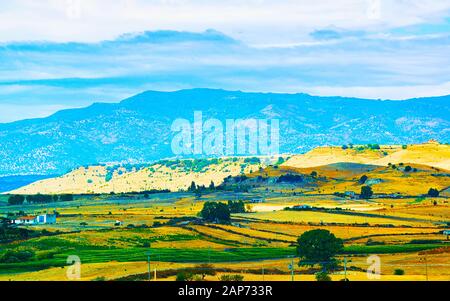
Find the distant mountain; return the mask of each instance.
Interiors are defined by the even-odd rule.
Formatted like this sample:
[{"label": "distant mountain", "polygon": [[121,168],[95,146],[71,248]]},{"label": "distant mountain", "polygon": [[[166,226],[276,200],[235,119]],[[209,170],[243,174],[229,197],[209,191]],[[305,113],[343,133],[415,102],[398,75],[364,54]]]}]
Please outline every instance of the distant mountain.
[{"label": "distant mountain", "polygon": [[307,151],[317,146],[330,145],[378,143],[383,144],[412,144],[434,139],[444,142],[450,141],[450,96],[415,99],[400,101],[376,100],[336,97],[317,97],[303,94],[247,93],[236,91],[195,89],[173,92],[162,92],[148,91],[115,104],[96,103],[86,108],[61,111],[47,118],[26,120],[0,125],[0,175],[61,174],[80,166],[108,162],[143,163],[174,156],[171,150],[172,133],[169,128],[175,119],[184,118],[193,121],[193,111],[202,111],[204,119],[214,117],[219,119],[276,118],[280,120],[280,140],[281,152],[297,153]]}]

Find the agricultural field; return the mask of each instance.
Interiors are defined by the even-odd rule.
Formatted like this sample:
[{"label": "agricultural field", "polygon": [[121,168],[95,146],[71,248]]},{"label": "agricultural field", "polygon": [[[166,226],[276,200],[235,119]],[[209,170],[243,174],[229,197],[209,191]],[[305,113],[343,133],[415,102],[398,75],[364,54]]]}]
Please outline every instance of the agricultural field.
[{"label": "agricultural field", "polygon": [[[125,189],[125,182],[141,183],[143,173],[151,174],[150,167],[89,167],[83,169],[91,179],[96,172],[100,175],[92,187],[104,187],[108,192],[101,190],[95,194],[75,194],[65,201],[60,197],[46,203],[30,202],[11,204],[12,193],[0,195],[0,216],[5,220],[21,217],[55,213],[57,217],[55,224],[35,224],[2,229],[0,247],[0,280],[73,280],[68,273],[73,267],[69,258],[79,258],[81,266],[79,280],[148,280],[148,260],[150,255],[152,281],[171,281],[184,273],[202,275],[202,280],[218,280],[239,275],[246,280],[284,281],[293,279],[298,281],[313,280],[320,267],[316,265],[300,265],[297,251],[299,237],[314,230],[326,230],[342,241],[342,247],[336,255],[336,264],[330,272],[331,280],[341,280],[345,277],[350,280],[450,280],[450,240],[443,232],[450,227],[450,201],[445,193],[450,185],[449,174],[440,164],[428,165],[405,161],[395,166],[378,164],[386,156],[396,156],[403,159],[408,153],[401,147],[382,147],[380,151],[342,150],[334,148],[317,150],[322,156],[310,162],[308,153],[302,160],[299,156],[281,158],[276,164],[264,165],[260,159],[229,159],[193,163],[164,161],[159,163],[160,171],[154,170],[156,178],[166,173],[164,182],[174,176],[181,177],[191,172],[198,173],[195,179],[190,175],[181,181],[183,188],[175,191],[172,186],[151,186],[165,189],[128,192],[140,188],[136,186]],[[18,191],[25,192],[48,184],[48,190],[61,186],[65,192],[79,185],[64,187],[64,181],[78,181],[79,169],[62,178],[44,180]],[[206,218],[206,207],[221,205],[229,210],[228,221]],[[375,257],[381,262],[379,278],[374,278],[366,273]],[[346,156],[356,161],[333,162],[329,156],[336,153],[340,159]],[[225,170],[220,181],[211,178],[209,171]],[[359,195],[363,186],[370,187],[373,193],[366,198]],[[411,159],[421,148],[407,147],[412,152]],[[429,195],[429,188],[434,188],[441,194]],[[101,183],[107,175],[113,178]],[[314,166],[310,163],[329,164]],[[237,172],[231,166],[240,167]],[[294,271],[288,268],[293,263]]]}]

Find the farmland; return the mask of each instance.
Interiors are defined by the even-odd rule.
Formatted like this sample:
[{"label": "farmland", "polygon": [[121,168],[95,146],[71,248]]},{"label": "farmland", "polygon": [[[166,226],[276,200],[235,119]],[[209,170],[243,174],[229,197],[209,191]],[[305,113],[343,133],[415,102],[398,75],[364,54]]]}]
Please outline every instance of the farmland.
[{"label": "farmland", "polygon": [[[217,161],[196,168],[203,188],[191,192],[187,187],[194,178],[190,175],[182,181],[184,189],[146,192],[127,192],[118,179],[128,173],[129,179],[139,172],[150,172],[148,167],[118,174],[121,168],[115,168],[112,181],[120,191],[101,192],[94,194],[75,194],[72,200],[40,203],[8,204],[9,195],[0,195],[0,216],[34,215],[57,212],[57,224],[19,226],[28,232],[19,239],[5,239],[0,245],[0,280],[68,280],[69,256],[76,256],[81,260],[81,280],[147,280],[147,254],[150,254],[152,270],[156,268],[157,280],[174,280],[178,273],[206,263],[215,276],[207,275],[205,280],[218,280],[220,276],[239,274],[246,280],[290,280],[289,264],[295,260],[294,280],[313,280],[318,266],[299,266],[296,250],[298,237],[311,230],[326,229],[343,241],[343,249],[337,254],[338,266],[331,274],[332,280],[342,280],[345,267],[349,280],[370,280],[366,272],[370,265],[370,255],[376,255],[381,261],[381,280],[450,280],[450,244],[443,232],[450,224],[450,206],[447,195],[432,196],[427,194],[429,187],[444,191],[450,186],[448,172],[439,165],[435,167],[412,162],[397,163],[396,167],[372,164],[383,156],[376,152],[363,155],[359,151],[357,163],[332,163],[322,166],[298,166],[302,162],[298,156],[281,164],[260,165],[259,161],[245,159]],[[207,202],[224,203],[241,200],[245,206],[245,212],[232,213],[230,223],[202,220],[200,213]],[[211,180],[206,169],[221,170],[236,163],[242,164],[237,174],[225,172],[215,186],[206,187]],[[181,170],[187,166],[165,163],[163,168],[172,169],[172,177],[182,177]],[[374,193],[368,198],[358,198],[362,186],[370,186]],[[389,156],[401,151],[403,159],[407,154],[403,148],[383,148]],[[18,260],[17,256],[25,253],[30,255],[23,260]],[[38,189],[42,182],[23,189]],[[77,181],[76,172],[70,175],[71,180]],[[412,148],[414,157],[421,148]],[[165,173],[155,171],[159,178]],[[321,163],[330,161],[322,156]],[[360,182],[365,174],[365,183]],[[171,175],[165,175],[165,182]]]}]

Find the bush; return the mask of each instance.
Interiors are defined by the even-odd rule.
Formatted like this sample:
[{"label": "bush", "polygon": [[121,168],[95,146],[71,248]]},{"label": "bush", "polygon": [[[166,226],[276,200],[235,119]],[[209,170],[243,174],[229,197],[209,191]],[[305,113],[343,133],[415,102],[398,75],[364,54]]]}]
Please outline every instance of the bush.
[{"label": "bush", "polygon": [[404,275],[405,273],[403,269],[395,269],[394,271],[394,275]]},{"label": "bush", "polygon": [[428,192],[428,196],[433,197],[437,197],[439,196],[439,192],[438,190],[434,188],[430,188]]},{"label": "bush", "polygon": [[406,166],[404,170],[406,172],[410,172],[412,169],[412,167],[410,166]]},{"label": "bush", "polygon": [[194,279],[194,275],[192,273],[186,272],[181,272],[179,273],[178,273],[176,277],[176,281],[192,281]]},{"label": "bush", "polygon": [[325,272],[319,272],[315,274],[316,280],[319,281],[332,281],[331,277]]},{"label": "bush", "polygon": [[17,263],[30,261],[35,255],[35,253],[33,250],[25,249],[23,250],[9,250],[4,254],[0,257],[0,263]]},{"label": "bush", "polygon": [[220,276],[219,280],[222,281],[234,281],[239,282],[244,280],[244,276],[238,274],[235,274],[231,275],[224,275]]}]

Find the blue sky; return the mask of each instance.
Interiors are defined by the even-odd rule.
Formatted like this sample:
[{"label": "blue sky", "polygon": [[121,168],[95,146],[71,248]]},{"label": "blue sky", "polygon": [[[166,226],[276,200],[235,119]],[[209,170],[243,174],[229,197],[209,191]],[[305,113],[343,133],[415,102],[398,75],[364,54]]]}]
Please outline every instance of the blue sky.
[{"label": "blue sky", "polygon": [[302,92],[318,95],[332,95],[388,99],[399,99],[450,94],[450,1],[407,0],[277,1],[252,0],[244,1],[169,0],[127,1],[80,0],[0,1],[0,122],[8,122],[21,119],[46,116],[60,109],[86,106],[94,102],[114,102],[148,89],[169,91],[186,88],[203,87],[249,91]]}]

